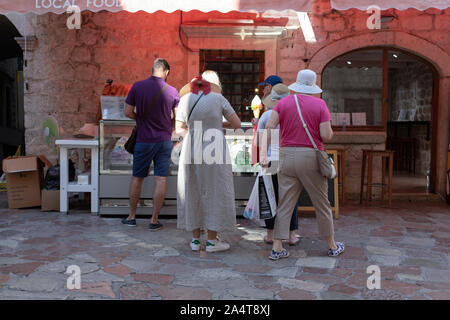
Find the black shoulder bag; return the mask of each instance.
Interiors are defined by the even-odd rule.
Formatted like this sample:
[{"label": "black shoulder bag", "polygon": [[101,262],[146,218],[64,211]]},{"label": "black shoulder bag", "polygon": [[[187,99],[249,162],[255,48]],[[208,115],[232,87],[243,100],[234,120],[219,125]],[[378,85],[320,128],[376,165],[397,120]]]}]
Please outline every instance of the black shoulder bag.
[{"label": "black shoulder bag", "polygon": [[142,124],[144,120],[145,119],[146,119],[148,114],[155,104],[155,103],[162,94],[168,87],[168,84],[166,84],[153,99],[150,104],[150,105],[144,112],[143,117],[138,120],[140,120],[133,129],[132,133],[127,141],[124,146],[125,150],[131,154],[133,154],[137,138],[137,130]]},{"label": "black shoulder bag", "polygon": [[203,91],[202,93],[198,99],[193,106],[188,116],[187,121],[188,122],[192,113],[194,110],[197,104],[202,97],[203,95]]}]

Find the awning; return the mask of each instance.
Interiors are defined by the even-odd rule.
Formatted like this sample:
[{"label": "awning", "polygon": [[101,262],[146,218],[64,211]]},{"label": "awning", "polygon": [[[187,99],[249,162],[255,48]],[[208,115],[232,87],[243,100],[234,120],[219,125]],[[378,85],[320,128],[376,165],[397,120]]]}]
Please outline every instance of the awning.
[{"label": "awning", "polygon": [[221,0],[217,1],[213,0],[0,0],[0,13],[5,14],[11,12],[23,13],[32,12],[42,14],[50,12],[59,14],[67,12],[68,7],[75,5],[79,7],[81,11],[86,10],[95,12],[103,10],[112,12],[127,11],[132,12],[143,11],[151,13],[161,10],[168,13],[180,10],[185,11],[198,10],[204,12],[216,11],[223,12],[237,11],[244,12],[252,11],[259,12],[265,12],[271,10],[279,11],[290,10],[305,12],[312,12],[312,0]]},{"label": "awning", "polygon": [[346,10],[352,8],[354,8],[366,11],[369,7],[375,5],[379,7],[383,10],[393,8],[401,10],[405,10],[409,8],[414,8],[422,11],[430,8],[445,9],[450,7],[450,0],[330,0],[332,8],[339,10]]}]

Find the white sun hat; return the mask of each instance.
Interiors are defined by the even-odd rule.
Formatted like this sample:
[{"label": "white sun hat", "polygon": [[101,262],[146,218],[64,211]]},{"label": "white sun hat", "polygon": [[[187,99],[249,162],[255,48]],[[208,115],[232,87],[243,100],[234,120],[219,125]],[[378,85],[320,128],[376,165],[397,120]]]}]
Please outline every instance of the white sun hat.
[{"label": "white sun hat", "polygon": [[322,89],[318,86],[316,85],[316,81],[317,77],[315,72],[309,69],[305,69],[298,72],[297,78],[296,82],[292,84],[288,87],[289,89],[298,93],[313,94],[317,94],[322,92]]}]

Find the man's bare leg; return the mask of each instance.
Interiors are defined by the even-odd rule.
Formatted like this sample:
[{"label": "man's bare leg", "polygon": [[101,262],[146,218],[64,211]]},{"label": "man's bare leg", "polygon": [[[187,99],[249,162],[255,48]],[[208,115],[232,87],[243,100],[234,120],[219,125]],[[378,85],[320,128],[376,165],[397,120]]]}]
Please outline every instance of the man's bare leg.
[{"label": "man's bare leg", "polygon": [[136,215],[137,204],[138,204],[140,197],[141,193],[142,185],[144,178],[140,178],[136,177],[133,176],[131,181],[130,188],[130,213],[127,219],[131,220],[135,219]]},{"label": "man's bare leg", "polygon": [[155,224],[159,223],[158,222],[158,217],[161,210],[163,206],[166,193],[166,185],[167,177],[163,177],[155,176],[155,187],[153,195],[153,212],[152,216],[150,220],[150,223]]}]

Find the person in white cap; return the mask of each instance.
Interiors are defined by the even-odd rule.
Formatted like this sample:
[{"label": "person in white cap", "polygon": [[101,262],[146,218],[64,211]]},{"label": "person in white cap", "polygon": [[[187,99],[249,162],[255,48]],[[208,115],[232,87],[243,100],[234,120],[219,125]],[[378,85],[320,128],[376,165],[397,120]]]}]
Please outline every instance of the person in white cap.
[{"label": "person in white cap", "polygon": [[[334,227],[331,207],[328,198],[328,180],[320,174],[315,149],[302,124],[300,112],[304,119],[314,142],[319,150],[324,150],[323,142],[331,141],[333,135],[329,110],[325,101],[312,95],[322,93],[320,87],[316,85],[316,75],[314,71],[306,69],[299,71],[296,82],[288,87],[294,94],[282,99],[274,108],[266,127],[268,134],[267,144],[271,142],[270,131],[280,125],[280,162],[278,170],[279,200],[277,213],[275,221],[273,247],[268,258],[275,260],[288,257],[289,253],[283,248],[282,240],[289,239],[289,224],[292,211],[304,186],[312,201],[316,214],[319,232],[325,239],[328,244],[328,256],[336,256],[344,252],[344,243],[334,241]],[[261,163],[263,167],[268,167],[269,160],[262,147]]]}]

